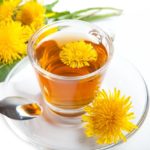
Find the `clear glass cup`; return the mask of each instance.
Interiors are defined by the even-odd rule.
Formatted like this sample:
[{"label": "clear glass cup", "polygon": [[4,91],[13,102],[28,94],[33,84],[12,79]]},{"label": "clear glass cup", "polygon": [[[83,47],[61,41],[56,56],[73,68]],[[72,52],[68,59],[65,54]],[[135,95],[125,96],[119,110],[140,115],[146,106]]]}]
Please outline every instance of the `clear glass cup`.
[{"label": "clear glass cup", "polygon": [[[83,107],[89,104],[93,99],[96,91],[100,86],[102,82],[105,72],[108,67],[108,65],[113,54],[113,45],[111,37],[100,28],[92,24],[83,21],[75,20],[64,20],[48,24],[36,32],[29,41],[28,46],[28,55],[31,62],[34,68],[40,85],[43,98],[43,103],[46,103],[46,106],[56,113],[65,116],[75,116],[83,114]],[[55,40],[61,46],[66,43],[69,42],[82,40],[89,41],[98,45],[101,44],[104,46],[107,52],[107,60],[103,66],[94,71],[84,75],[70,76],[61,75],[55,74],[44,69],[40,66],[38,59],[42,52],[36,49],[44,42],[49,40]],[[53,58],[54,53],[50,52],[48,55],[49,57],[50,63]],[[50,49],[54,45],[49,45]],[[59,69],[59,65],[56,65],[57,69]]]}]

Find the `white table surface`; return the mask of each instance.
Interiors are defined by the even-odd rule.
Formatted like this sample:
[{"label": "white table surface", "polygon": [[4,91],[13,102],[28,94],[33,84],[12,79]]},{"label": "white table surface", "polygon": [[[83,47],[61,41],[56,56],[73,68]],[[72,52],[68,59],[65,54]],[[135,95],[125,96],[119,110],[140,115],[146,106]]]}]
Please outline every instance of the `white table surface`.
[{"label": "white table surface", "polygon": [[[150,6],[148,0],[91,0],[60,0],[60,3],[54,8],[57,10],[76,10],[82,8],[98,6],[111,6],[121,8],[124,10],[122,17],[117,17],[103,21],[99,21],[94,23],[105,29],[114,33],[115,35],[115,39],[114,43],[115,47],[115,55],[121,55],[128,59],[134,64],[135,64],[142,74],[145,79],[149,88],[150,84],[150,60],[149,56],[150,52],[150,24]],[[143,125],[140,129],[132,138],[128,140],[128,142],[123,144],[113,149],[118,150],[150,150],[150,111]],[[21,140],[13,133],[9,129],[1,117],[0,119],[0,150],[34,150],[35,148]],[[48,0],[45,2],[52,1]],[[2,82],[0,85],[1,86]]]}]

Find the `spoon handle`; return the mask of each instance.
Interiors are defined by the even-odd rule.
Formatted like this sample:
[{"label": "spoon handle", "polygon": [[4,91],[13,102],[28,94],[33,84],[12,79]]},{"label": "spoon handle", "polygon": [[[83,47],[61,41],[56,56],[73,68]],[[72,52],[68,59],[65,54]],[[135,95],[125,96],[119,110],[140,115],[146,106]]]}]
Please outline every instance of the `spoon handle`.
[{"label": "spoon handle", "polygon": [[0,103],[0,113],[2,113],[4,111],[5,107],[6,104],[2,101],[4,100],[1,100]]}]

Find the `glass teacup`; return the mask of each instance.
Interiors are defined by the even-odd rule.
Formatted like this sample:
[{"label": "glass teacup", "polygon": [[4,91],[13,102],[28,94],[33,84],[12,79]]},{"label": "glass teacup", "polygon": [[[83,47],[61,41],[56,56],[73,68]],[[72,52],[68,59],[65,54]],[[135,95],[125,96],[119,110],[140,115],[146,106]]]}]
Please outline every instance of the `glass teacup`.
[{"label": "glass teacup", "polygon": [[[100,86],[106,70],[113,53],[113,46],[112,41],[108,34],[98,27],[89,23],[83,21],[75,20],[64,20],[49,24],[45,26],[39,30],[33,35],[28,44],[28,55],[37,75],[43,97],[43,101],[50,109],[58,114],[68,116],[74,116],[79,115],[83,113],[83,107],[91,103],[93,99],[96,92]],[[97,53],[97,57],[96,61],[86,62],[89,64],[81,67],[81,69],[75,62],[73,67],[69,66],[63,62],[62,62],[60,54],[61,52],[68,43],[72,46],[65,55],[70,55],[66,58],[73,55],[70,51],[73,46],[75,50],[76,44],[78,44],[77,48],[81,47],[82,52],[82,47],[85,48],[85,47],[81,45],[88,45],[88,47],[92,47]],[[86,53],[86,48],[84,53],[81,54],[89,55],[89,53]],[[77,57],[76,52],[74,52],[75,56],[73,57]],[[77,59],[71,58],[75,60]]]}]

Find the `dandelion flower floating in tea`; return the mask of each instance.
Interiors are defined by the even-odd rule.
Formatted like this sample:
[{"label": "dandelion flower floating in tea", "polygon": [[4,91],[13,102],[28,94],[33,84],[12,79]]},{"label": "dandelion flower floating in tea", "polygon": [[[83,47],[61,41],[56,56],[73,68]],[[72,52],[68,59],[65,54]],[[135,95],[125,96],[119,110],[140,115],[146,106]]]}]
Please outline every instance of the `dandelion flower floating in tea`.
[{"label": "dandelion flower floating in tea", "polygon": [[94,100],[91,105],[85,107],[85,110],[86,114],[82,116],[82,118],[85,123],[85,132],[88,137],[92,137],[93,136],[97,138],[97,143],[102,144],[109,144],[116,143],[121,140],[126,141],[126,136],[125,138],[124,132],[130,132],[138,127],[132,123],[131,120],[135,117],[133,112],[130,112],[131,107],[132,109],[132,104],[130,100],[130,97],[122,96],[121,95],[120,91],[116,89],[114,89],[114,93],[109,92],[109,94],[107,94],[105,90],[99,91],[98,92]]},{"label": "dandelion flower floating in tea", "polygon": [[32,33],[31,29],[27,26],[22,26],[20,22],[10,21],[9,22],[1,21],[0,24],[0,61],[1,63],[5,63],[9,64],[13,63],[13,61],[20,59],[24,56],[26,55],[26,47],[27,47],[26,43],[31,35]]},{"label": "dandelion flower floating in tea", "polygon": [[81,68],[85,66],[89,66],[90,65],[89,62],[94,61],[96,61],[98,56],[96,51],[90,43],[87,43],[83,41],[73,41],[75,42],[70,42],[66,44],[63,46],[59,56],[60,56],[61,61],[65,64],[71,67],[72,68]]}]

